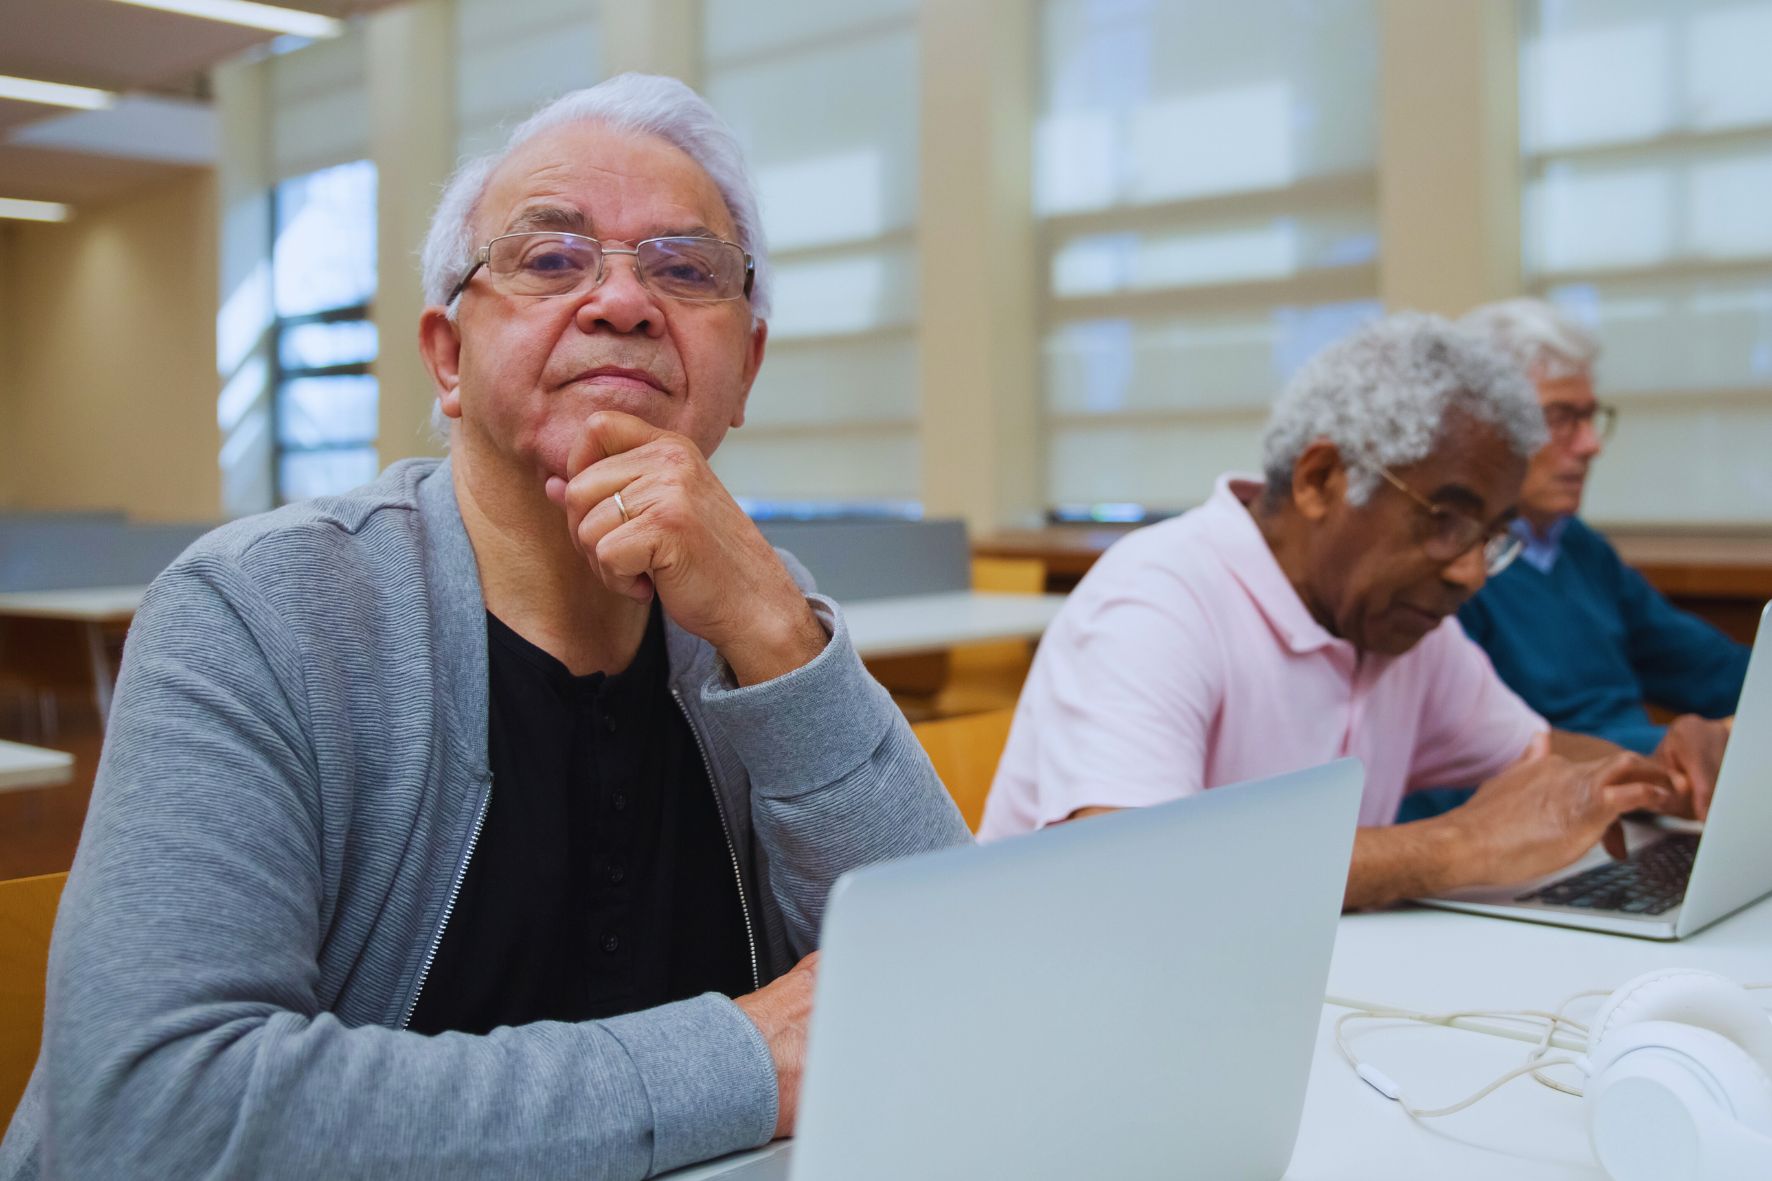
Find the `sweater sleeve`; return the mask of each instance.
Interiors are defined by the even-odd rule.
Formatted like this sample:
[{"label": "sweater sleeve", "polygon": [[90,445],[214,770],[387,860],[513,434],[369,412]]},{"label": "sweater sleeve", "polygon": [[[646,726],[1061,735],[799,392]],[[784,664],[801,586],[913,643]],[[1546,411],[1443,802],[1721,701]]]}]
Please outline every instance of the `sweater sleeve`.
[{"label": "sweater sleeve", "polygon": [[831,637],[822,652],[805,666],[770,681],[737,688],[728,677],[711,677],[701,694],[706,712],[743,763],[751,779],[754,828],[770,867],[770,883],[786,920],[793,954],[803,955],[816,948],[827,896],[841,873],[875,862],[970,842],[972,836],[903,715],[885,689],[867,671],[854,648],[840,607],[822,595],[807,596]]},{"label": "sweater sleeve", "polygon": [[323,855],[326,816],[304,720],[308,710],[301,652],[266,616],[240,607],[251,588],[242,577],[185,567],[163,577],[150,592],[133,628],[86,828],[59,914],[49,969],[41,1173],[58,1177],[438,1178],[500,1176],[641,1177],[768,1140],[775,1120],[775,1078],[767,1046],[751,1023],[725,998],[707,996],[608,1021],[501,1028],[488,1035],[425,1035],[378,1026],[349,1027],[328,1009],[317,964],[332,914]]},{"label": "sweater sleeve", "polygon": [[1636,570],[1626,565],[1603,538],[1590,532],[1590,536],[1603,550],[1603,559],[1611,566],[1626,632],[1627,654],[1647,700],[1666,709],[1718,718],[1733,715],[1745,679],[1750,648],[1734,641],[1707,622],[1673,605]]}]

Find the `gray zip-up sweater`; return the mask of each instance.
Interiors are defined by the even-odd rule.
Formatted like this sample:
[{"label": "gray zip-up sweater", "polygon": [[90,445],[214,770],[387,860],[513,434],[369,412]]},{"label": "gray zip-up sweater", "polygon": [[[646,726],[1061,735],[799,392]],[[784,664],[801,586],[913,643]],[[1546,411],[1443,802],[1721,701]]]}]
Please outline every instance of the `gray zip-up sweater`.
[{"label": "gray zip-up sweater", "polygon": [[[456,505],[447,461],[402,461],[369,488],[230,524],[198,542],[151,586],[132,629],[87,822],[59,913],[51,952],[43,1054],[0,1152],[0,1178],[640,1177],[767,1141],[776,1119],[776,1082],[766,1042],[730,1000],[713,994],[610,1020],[504,1027],[484,1036],[404,1031],[490,797],[486,624],[475,559]],[[814,947],[829,886],[851,866],[967,841],[968,833],[899,712],[860,664],[835,604],[809,596],[833,637],[817,659],[779,680],[737,689],[708,644],[673,627],[667,632],[672,687],[703,750],[731,842],[759,980],[773,979]]]}]

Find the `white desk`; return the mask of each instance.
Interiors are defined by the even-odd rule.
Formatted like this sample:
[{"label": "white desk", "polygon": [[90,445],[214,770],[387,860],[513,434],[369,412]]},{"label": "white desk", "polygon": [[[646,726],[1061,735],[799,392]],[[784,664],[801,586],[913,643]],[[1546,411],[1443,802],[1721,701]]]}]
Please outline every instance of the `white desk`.
[{"label": "white desk", "polygon": [[71,777],[73,758],[71,754],[0,740],[0,792],[5,792],[59,785],[68,781]]},{"label": "white desk", "polygon": [[[1611,987],[1658,967],[1688,966],[1717,971],[1746,983],[1772,983],[1772,900],[1766,900],[1684,941],[1664,943],[1425,909],[1348,916],[1340,920],[1328,992],[1353,999],[1432,1011],[1466,1008],[1553,1008],[1572,992]],[[1333,1026],[1344,1010],[1325,1005],[1295,1154],[1284,1178],[1292,1181],[1605,1181],[1590,1152],[1582,1103],[1527,1079],[1514,1080],[1463,1113],[1419,1124],[1355,1077],[1334,1047]],[[1418,1106],[1457,1101],[1525,1059],[1527,1044],[1474,1032],[1371,1022],[1350,1027],[1351,1042],[1363,1060],[1377,1062]],[[774,1147],[671,1174],[671,1181],[715,1179],[738,1164],[780,1150]]]},{"label": "white desk", "polygon": [[[842,605],[855,648],[864,659],[943,650],[957,645],[1015,639],[1036,640],[1062,608],[1065,596],[964,592],[882,598]],[[135,586],[0,594],[0,617],[71,622],[80,625],[101,719],[107,718],[115,676],[105,645],[104,628],[130,623],[147,587]]]},{"label": "white desk", "polygon": [[0,593],[0,616],[70,621],[89,624],[128,623],[133,617],[147,589],[143,586],[84,588],[62,590]]},{"label": "white desk", "polygon": [[971,592],[881,598],[842,604],[854,646],[865,659],[945,649],[958,645],[1016,639],[1038,639],[1065,603],[1065,596]]}]

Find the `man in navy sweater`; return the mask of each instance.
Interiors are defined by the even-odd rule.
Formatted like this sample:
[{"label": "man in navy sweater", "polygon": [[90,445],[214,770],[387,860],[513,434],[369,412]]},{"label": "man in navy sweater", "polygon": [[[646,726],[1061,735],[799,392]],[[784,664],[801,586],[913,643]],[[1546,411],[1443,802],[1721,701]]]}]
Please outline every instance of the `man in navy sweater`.
[{"label": "man in navy sweater", "polygon": [[[1591,375],[1599,345],[1592,335],[1541,300],[1514,299],[1477,308],[1460,325],[1514,358],[1536,385],[1551,438],[1530,463],[1513,528],[1525,543],[1520,558],[1459,609],[1460,624],[1487,652],[1503,680],[1556,728],[1603,737],[1625,748],[1654,755],[1689,786],[1700,819],[1708,807],[1750,652],[1698,618],[1675,607],[1623,561],[1603,536],[1577,518],[1586,477],[1616,422],[1616,408],[1596,401]],[[1652,722],[1645,702],[1680,714],[1667,726]]]}]

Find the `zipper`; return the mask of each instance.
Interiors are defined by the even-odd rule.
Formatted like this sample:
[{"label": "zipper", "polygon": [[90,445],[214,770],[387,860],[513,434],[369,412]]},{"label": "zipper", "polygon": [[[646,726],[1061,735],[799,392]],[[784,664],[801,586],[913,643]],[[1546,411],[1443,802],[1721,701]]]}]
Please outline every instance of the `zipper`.
[{"label": "zipper", "polygon": [[678,689],[672,687],[671,693],[684,717],[702,760],[710,790],[713,796],[729,856],[738,893],[750,957],[753,992],[761,988],[756,941],[740,866],[723,805],[707,751]]},{"label": "zipper", "polygon": [[449,921],[457,904],[466,873],[480,837],[489,806],[493,778],[489,773],[486,790],[477,813],[466,852],[456,873],[445,908],[425,956],[412,997],[407,1005],[399,1026],[403,1030],[408,1028],[439,949]]}]

